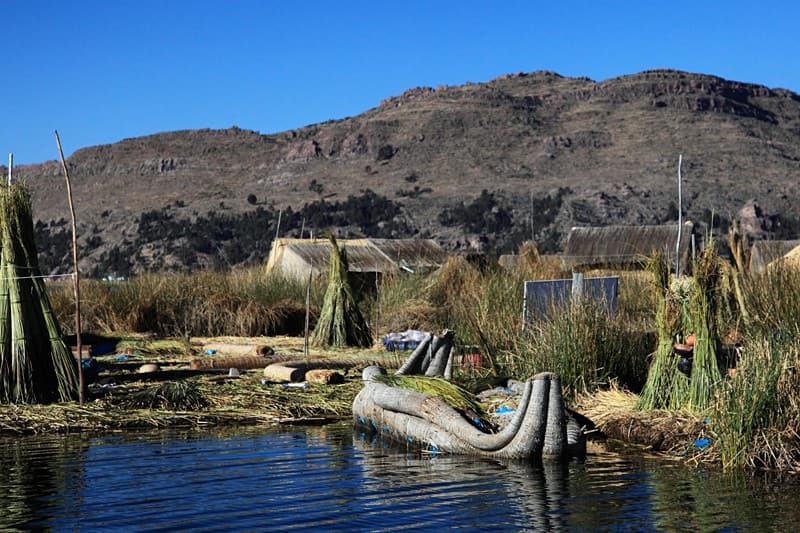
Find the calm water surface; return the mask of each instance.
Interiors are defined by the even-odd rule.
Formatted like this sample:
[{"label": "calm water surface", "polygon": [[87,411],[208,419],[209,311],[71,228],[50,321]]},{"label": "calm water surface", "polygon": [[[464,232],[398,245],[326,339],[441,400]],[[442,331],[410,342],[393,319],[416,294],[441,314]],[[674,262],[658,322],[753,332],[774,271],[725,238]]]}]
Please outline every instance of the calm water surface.
[{"label": "calm water surface", "polygon": [[800,531],[800,483],[796,480],[734,477],[598,447],[582,462],[534,465],[457,457],[423,457],[353,433],[350,423],[323,427],[274,430],[241,429],[226,433],[153,433],[99,437],[63,436],[0,438],[0,530],[109,531],[255,531],[291,529],[370,531],[462,529],[466,530],[617,531]]}]

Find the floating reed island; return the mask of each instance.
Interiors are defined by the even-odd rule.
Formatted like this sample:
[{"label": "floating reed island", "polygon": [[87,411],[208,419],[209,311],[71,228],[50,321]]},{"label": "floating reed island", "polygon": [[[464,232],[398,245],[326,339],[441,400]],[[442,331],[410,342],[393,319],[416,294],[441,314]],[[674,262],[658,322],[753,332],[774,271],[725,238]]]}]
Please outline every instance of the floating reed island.
[{"label": "floating reed island", "polygon": [[[452,257],[434,273],[388,273],[377,278],[376,291],[359,295],[343,284],[350,275],[340,261],[332,261],[331,272],[306,280],[293,280],[256,268],[224,272],[145,274],[123,282],[83,281],[83,321],[89,330],[107,334],[126,332],[182,339],[223,335],[257,336],[291,332],[302,343],[306,323],[312,333],[295,360],[316,356],[341,361],[343,354],[357,353],[363,360],[391,356],[369,344],[384,334],[410,329],[428,331],[452,330],[459,344],[452,369],[454,382],[466,384],[486,383],[499,376],[523,379],[548,371],[559,376],[565,405],[582,409],[606,435],[679,457],[733,469],[770,469],[800,473],[800,305],[800,268],[787,258],[756,272],[749,270],[748,245],[734,225],[726,243],[733,261],[722,259],[717,252],[722,244],[711,239],[686,276],[673,273],[668,258],[651,258],[649,271],[584,271],[584,276],[619,275],[619,293],[615,313],[590,298],[555,307],[525,323],[521,312],[524,281],[569,279],[557,258],[541,256],[529,242],[505,268],[486,260],[476,265],[464,257]],[[27,196],[12,187],[2,210],[2,259],[6,273],[0,286],[0,426],[14,432],[157,426],[179,423],[203,425],[249,420],[270,421],[352,417],[352,401],[362,386],[354,367],[342,371],[344,385],[309,384],[307,388],[262,384],[263,370],[244,370],[238,377],[225,375],[226,368],[192,369],[189,362],[206,356],[195,347],[181,361],[183,374],[172,373],[168,360],[156,356],[160,370],[147,379],[139,376],[95,392],[81,409],[74,405],[75,365],[62,349],[57,324],[70,324],[74,305],[71,287],[64,283],[37,283],[35,257]],[[337,312],[357,308],[360,314],[350,327]],[[98,359],[112,373],[126,372],[117,363]],[[344,341],[365,346],[353,352],[335,346]],[[122,396],[142,392],[140,399],[121,401]],[[30,372],[40,364],[49,368],[44,374]],[[36,383],[42,375],[47,387]]]},{"label": "floating reed island", "polygon": [[[74,402],[59,402],[47,404],[0,404],[0,433],[13,434],[83,432],[101,432],[130,429],[185,428],[203,429],[217,426],[299,424],[321,424],[350,418],[352,401],[361,387],[360,373],[353,369],[381,360],[353,350],[341,350],[336,354],[338,371],[345,379],[335,385],[310,382],[305,375],[296,376],[301,383],[265,379],[264,368],[276,361],[303,360],[302,339],[282,337],[242,339],[225,338],[222,343],[205,338],[185,340],[157,340],[139,336],[118,340],[109,354],[92,357],[99,370],[95,378],[90,378],[85,403],[81,406]],[[268,344],[278,352],[269,356],[242,355],[241,351]],[[325,367],[326,354],[314,350],[307,361]],[[251,362],[257,358],[261,360],[258,366],[243,364],[241,369],[227,366],[233,362]],[[211,345],[220,346],[221,350],[209,355],[204,347]],[[205,367],[196,368],[196,360],[206,361]],[[383,364],[391,364],[392,358],[384,358]]]}]

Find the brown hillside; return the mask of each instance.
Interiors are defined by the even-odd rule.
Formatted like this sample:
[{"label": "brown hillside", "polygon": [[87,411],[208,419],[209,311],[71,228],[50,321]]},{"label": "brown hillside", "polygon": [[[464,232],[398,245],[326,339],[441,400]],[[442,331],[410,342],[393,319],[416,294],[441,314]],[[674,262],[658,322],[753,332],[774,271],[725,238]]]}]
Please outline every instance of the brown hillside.
[{"label": "brown hillside", "polygon": [[[333,225],[350,234],[377,233],[381,236],[421,234],[434,237],[450,248],[511,249],[533,231],[546,250],[559,247],[573,225],[652,224],[670,220],[675,213],[677,154],[684,156],[684,209],[688,218],[704,219],[712,212],[730,219],[749,200],[756,199],[764,213],[781,216],[783,232],[793,231],[799,216],[796,187],[800,168],[800,96],[790,91],[731,81],[712,76],[658,69],[599,82],[544,72],[508,75],[483,83],[408,90],[359,115],[271,135],[237,129],[168,132],[79,150],[69,158],[87,269],[97,273],[125,271],[114,261],[128,260],[131,270],[262,260],[274,235],[277,210],[291,207],[280,233],[298,235],[301,227],[319,232]],[[32,185],[35,215],[43,221],[57,220],[68,215],[59,167],[54,161],[15,169]],[[373,199],[340,207],[340,218],[318,217],[318,213],[367,189],[391,201],[391,209]],[[262,210],[244,230],[235,219],[258,208]],[[61,262],[61,245],[50,243],[43,252],[54,254],[53,267]],[[368,222],[342,219],[363,215],[372,206],[377,211]],[[141,213],[155,211],[157,224],[143,225]],[[202,226],[227,226],[236,230],[203,232]],[[236,231],[257,232],[248,241]],[[42,230],[54,233],[62,227],[52,224]],[[302,206],[325,198],[303,212]]]}]

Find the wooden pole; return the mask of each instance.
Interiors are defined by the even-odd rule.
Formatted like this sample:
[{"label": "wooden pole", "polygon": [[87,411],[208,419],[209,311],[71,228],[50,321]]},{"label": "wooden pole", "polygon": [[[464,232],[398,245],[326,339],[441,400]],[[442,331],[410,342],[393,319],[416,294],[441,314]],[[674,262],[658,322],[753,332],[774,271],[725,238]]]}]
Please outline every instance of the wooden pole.
[{"label": "wooden pole", "polygon": [[283,209],[279,210],[279,215],[276,227],[276,231],[275,238],[276,242],[279,237],[280,227],[282,214],[282,210]]},{"label": "wooden pole", "polygon": [[379,324],[381,312],[380,305],[380,283],[378,267],[376,264],[375,271],[375,280],[376,296],[375,301],[376,313],[374,326],[373,331],[373,335],[379,335]]},{"label": "wooden pole", "polygon": [[681,174],[682,158],[682,154],[679,154],[678,173],[678,225],[676,249],[676,257],[675,262],[676,266],[675,271],[675,276],[680,276],[680,252],[682,225],[682,178]]},{"label": "wooden pole", "polygon": [[9,153],[8,175],[8,185],[9,189],[10,189],[12,182],[13,157],[13,153]]},{"label": "wooden pole", "polygon": [[307,360],[309,356],[309,335],[310,313],[310,299],[313,270],[313,262],[312,267],[309,271],[306,290],[305,313],[304,338],[304,358]]},{"label": "wooden pole", "polygon": [[78,357],[79,383],[79,404],[83,406],[84,400],[84,390],[85,386],[83,368],[81,332],[80,293],[78,262],[77,232],[76,221],[71,184],[68,170],[57,130],[54,133],[63,170],[66,182],[70,212],[71,216],[72,236],[73,265],[74,269],[73,276],[73,283],[75,302],[75,326]]},{"label": "wooden pole", "polygon": [[534,215],[533,210],[533,191],[530,191],[530,207],[529,218],[531,237],[531,241],[535,243],[535,235],[533,219]]}]

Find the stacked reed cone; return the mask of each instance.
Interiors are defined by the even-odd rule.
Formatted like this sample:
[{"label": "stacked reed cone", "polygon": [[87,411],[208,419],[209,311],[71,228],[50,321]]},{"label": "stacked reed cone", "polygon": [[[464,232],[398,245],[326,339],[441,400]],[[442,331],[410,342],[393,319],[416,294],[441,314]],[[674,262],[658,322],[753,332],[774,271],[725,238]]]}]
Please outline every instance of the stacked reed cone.
[{"label": "stacked reed cone", "polygon": [[340,250],[334,236],[330,234],[331,250],[328,286],[324,297],[323,306],[313,333],[312,342],[315,346],[324,347],[343,347],[347,346],[368,347],[372,345],[372,336],[368,325],[359,309],[348,280],[348,269],[349,265],[345,248]]},{"label": "stacked reed cone", "polygon": [[656,304],[656,325],[658,341],[649,372],[647,381],[637,403],[639,409],[645,410],[670,408],[678,396],[683,397],[675,389],[686,382],[685,376],[681,375],[677,367],[678,358],[673,351],[674,340],[681,330],[679,307],[670,295],[672,272],[665,256],[661,253],[656,253],[648,259],[647,269],[653,276],[653,287]]},{"label": "stacked reed cone", "polygon": [[[661,255],[651,258],[649,271],[654,274],[658,306],[656,318],[658,337],[658,344],[646,383],[637,405],[639,409],[687,409],[699,413],[708,407],[722,378],[717,362],[716,349],[718,341],[718,330],[716,322],[718,299],[718,287],[721,271],[712,241],[698,258],[694,266],[693,278],[681,278],[670,281],[671,277],[668,266]],[[681,343],[681,347],[693,353],[690,373],[688,377],[678,370],[677,364],[679,357],[673,352],[673,344],[676,340]]]},{"label": "stacked reed cone", "polygon": [[72,400],[78,395],[78,370],[76,361],[62,339],[59,326],[53,314],[38,264],[29,192],[24,185],[16,184],[0,190],[0,403],[42,403]]}]

